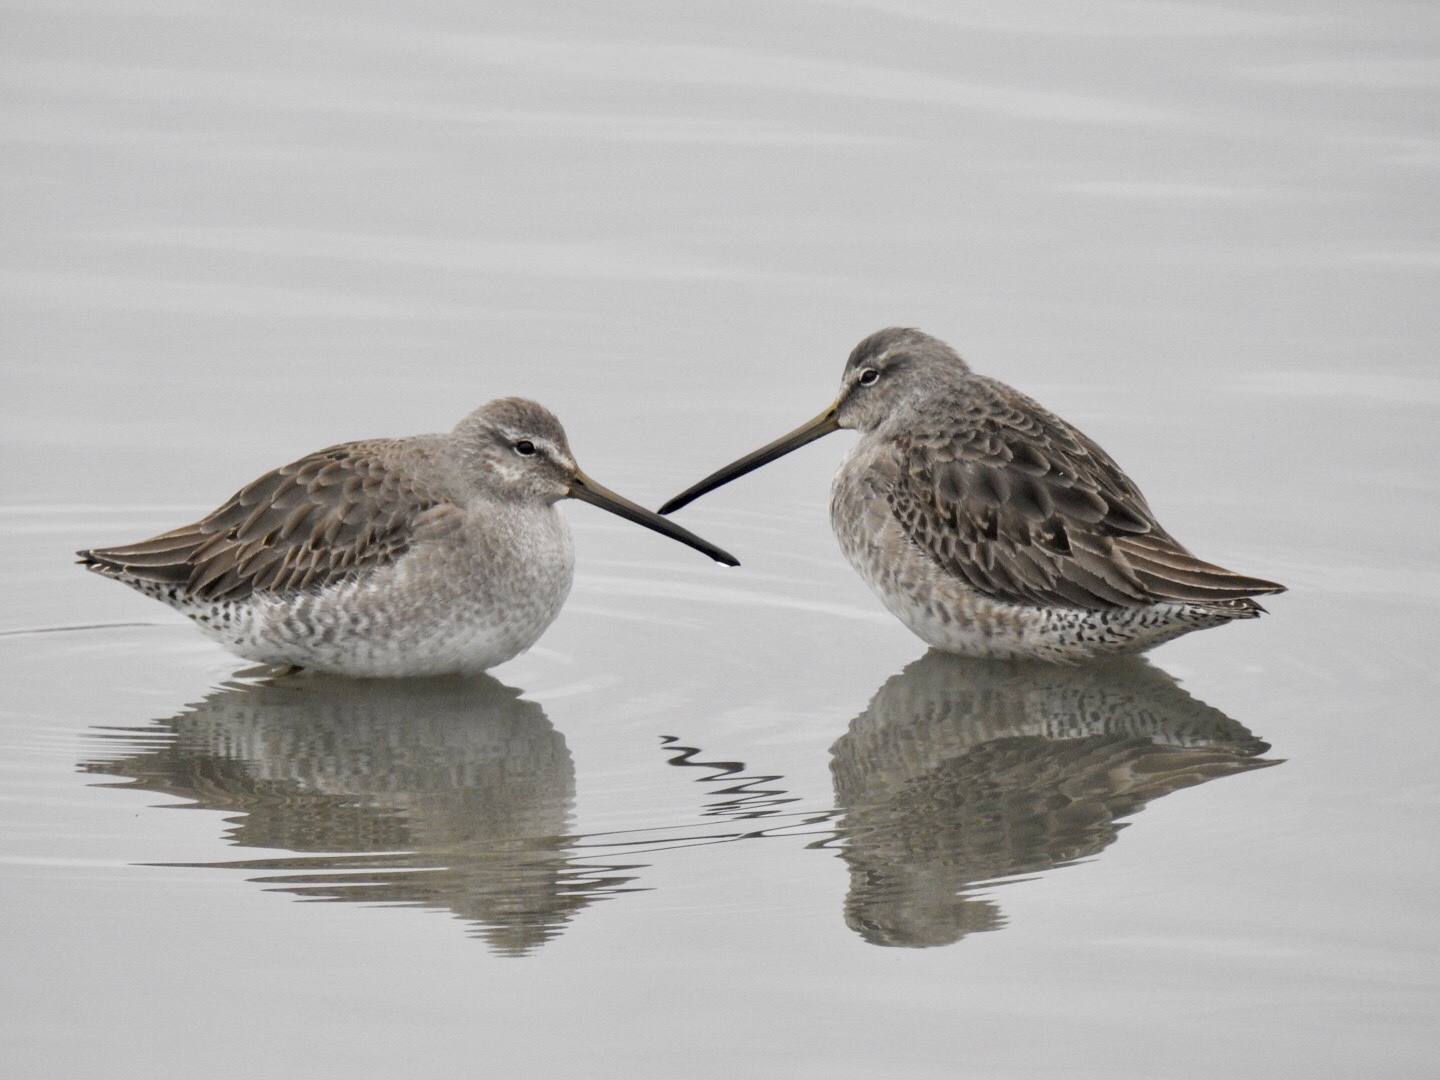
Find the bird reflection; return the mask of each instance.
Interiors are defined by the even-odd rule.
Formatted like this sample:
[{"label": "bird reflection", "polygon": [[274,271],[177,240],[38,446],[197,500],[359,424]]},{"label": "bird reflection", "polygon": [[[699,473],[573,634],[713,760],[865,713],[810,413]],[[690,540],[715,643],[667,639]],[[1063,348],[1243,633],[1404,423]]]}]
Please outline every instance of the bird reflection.
[{"label": "bird reflection", "polygon": [[129,785],[191,799],[198,808],[241,811],[228,835],[240,847],[280,849],[297,854],[205,865],[260,871],[259,883],[308,899],[411,905],[451,911],[500,954],[522,955],[560,933],[573,916],[590,903],[626,889],[625,867],[574,862],[567,835],[575,791],[574,767],[566,744],[539,706],[488,676],[408,681],[354,681],[308,675],[226,686],[171,719],[135,729],[107,729],[103,737],[118,741],[117,755],[81,764],[86,771],[129,777]]},{"label": "bird reflection", "polygon": [[842,856],[850,866],[851,883],[844,910],[847,923],[871,944],[925,948],[953,943],[970,933],[1000,928],[1004,918],[992,901],[968,894],[983,884],[1064,865],[1095,855],[1113,842],[1127,817],[1168,792],[1278,762],[1257,757],[1270,747],[1223,713],[1189,696],[1172,678],[1138,657],[1123,658],[1088,667],[969,660],[932,651],[886,682],[831,750]]}]

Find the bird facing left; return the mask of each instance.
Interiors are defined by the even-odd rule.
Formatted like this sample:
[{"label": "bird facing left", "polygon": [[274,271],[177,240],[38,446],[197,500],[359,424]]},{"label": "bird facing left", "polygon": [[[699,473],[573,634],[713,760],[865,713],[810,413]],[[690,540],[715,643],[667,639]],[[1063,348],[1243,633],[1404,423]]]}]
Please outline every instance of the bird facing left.
[{"label": "bird facing left", "polygon": [[572,585],[574,557],[569,528],[557,505],[564,498],[579,499],[677,540],[728,566],[739,565],[733,555],[596,483],[579,470],[557,417],[535,402],[507,397],[476,408],[449,433],[345,443],[319,450],[259,477],[201,520],[138,543],[80,551],[80,564],[174,607],[192,619],[201,631],[244,659],[356,677],[400,677],[480,672],[528,650],[557,617]]}]

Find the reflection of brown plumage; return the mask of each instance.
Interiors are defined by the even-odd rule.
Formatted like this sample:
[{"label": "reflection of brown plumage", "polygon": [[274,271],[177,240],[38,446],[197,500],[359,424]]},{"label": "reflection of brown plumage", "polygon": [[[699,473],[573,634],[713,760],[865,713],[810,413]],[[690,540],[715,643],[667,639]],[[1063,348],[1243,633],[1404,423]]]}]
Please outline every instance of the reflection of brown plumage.
[{"label": "reflection of brown plumage", "polygon": [[229,835],[237,846],[303,853],[224,864],[264,872],[266,884],[311,899],[410,904],[450,911],[472,924],[497,952],[520,955],[558,934],[576,912],[624,884],[600,867],[571,865],[565,845],[575,787],[573,764],[565,742],[538,705],[488,677],[400,682],[362,682],[305,675],[223,689],[161,725],[106,733],[123,741],[123,756],[85,762],[87,771],[127,776],[140,788],[193,799],[199,808],[242,812]]},{"label": "reflection of brown plumage", "polygon": [[921,947],[951,943],[972,932],[999,928],[1004,920],[994,904],[965,894],[981,883],[1061,866],[1103,851],[1124,826],[1116,820],[1134,814],[1153,798],[1218,777],[1278,763],[1257,757],[1269,747],[1227,716],[1187,695],[1172,678],[1136,657],[1079,668],[966,660],[932,651],[886,683],[832,749],[832,771],[851,881],[845,916],[851,927],[875,944]]}]

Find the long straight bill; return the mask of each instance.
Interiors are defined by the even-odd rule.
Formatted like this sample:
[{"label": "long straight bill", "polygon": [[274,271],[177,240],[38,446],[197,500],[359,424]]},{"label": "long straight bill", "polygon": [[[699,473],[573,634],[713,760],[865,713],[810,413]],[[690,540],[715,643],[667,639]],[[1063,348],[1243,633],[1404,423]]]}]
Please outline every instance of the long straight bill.
[{"label": "long straight bill", "polygon": [[711,474],[661,506],[658,513],[668,514],[686,505],[700,496],[832,432],[838,430],[837,416],[839,403],[837,401],[819,415],[793,431]]},{"label": "long straight bill", "polygon": [[738,566],[739,562],[734,556],[685,529],[600,485],[578,471],[570,483],[569,496],[588,503],[694,548],[720,563],[730,566]]}]

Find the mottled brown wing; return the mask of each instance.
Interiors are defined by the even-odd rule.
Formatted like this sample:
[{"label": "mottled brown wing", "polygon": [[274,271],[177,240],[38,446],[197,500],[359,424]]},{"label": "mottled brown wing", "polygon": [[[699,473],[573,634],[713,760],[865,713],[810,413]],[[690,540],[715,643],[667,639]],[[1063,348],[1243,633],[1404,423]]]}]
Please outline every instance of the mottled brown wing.
[{"label": "mottled brown wing", "polygon": [[351,578],[397,558],[409,547],[417,518],[437,507],[439,501],[413,489],[412,481],[385,468],[386,441],[341,444],[312,454],[260,477],[200,521],[135,544],[81,552],[82,561],[99,572],[180,587],[190,597],[202,600],[240,600],[256,592],[289,593]]},{"label": "mottled brown wing", "polygon": [[975,391],[956,414],[936,418],[896,442],[896,481],[887,493],[892,512],[907,535],[939,565],[989,597],[1008,602],[1098,610],[1172,600],[1206,602],[1235,601],[1255,594],[1283,591],[1282,585],[1236,574],[1196,558],[1162,529],[1138,489],[1099,446],[1061,419],[1007,387],[977,377]]}]

